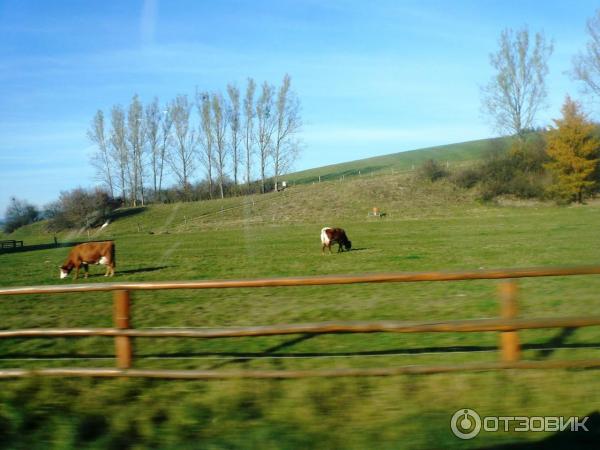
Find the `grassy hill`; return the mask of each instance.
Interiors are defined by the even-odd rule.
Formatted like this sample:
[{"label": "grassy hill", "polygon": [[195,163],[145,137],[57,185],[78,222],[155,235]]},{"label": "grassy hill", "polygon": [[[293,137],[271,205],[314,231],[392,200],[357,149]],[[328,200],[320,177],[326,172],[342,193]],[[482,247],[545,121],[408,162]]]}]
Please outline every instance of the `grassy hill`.
[{"label": "grassy hill", "polygon": [[[496,268],[599,263],[600,205],[562,207],[541,203],[507,205],[481,204],[471,192],[461,190],[446,182],[428,183],[416,180],[411,173],[379,171],[370,175],[296,185],[285,191],[258,196],[122,210],[104,231],[91,231],[89,239],[115,239],[117,247],[117,276],[113,281],[135,281],[248,278],[321,274]],[[600,402],[600,388],[596,370],[544,370],[325,380],[187,382],[152,380],[33,379],[0,381],[0,448],[353,448],[479,448],[517,442],[529,443],[548,437],[552,433],[483,433],[473,441],[463,442],[450,434],[450,416],[460,408],[471,408],[483,415],[590,415]],[[451,320],[499,316],[499,305],[496,281],[384,284],[269,289],[139,292],[134,296],[133,321],[136,327],[220,327],[339,320]],[[348,367],[383,367],[418,364],[448,364],[497,360],[498,333],[440,333],[401,335],[379,333],[362,335],[288,336],[234,339],[135,339],[136,368],[224,369],[286,369]],[[108,293],[90,295],[20,296],[0,298],[0,328],[59,327],[111,327],[113,301]],[[112,338],[0,339],[0,367],[112,367],[114,347]],[[524,318],[597,314],[600,309],[600,278],[590,276],[520,280],[519,285],[519,315]],[[599,358],[600,329],[592,327],[575,330],[535,330],[520,332],[525,360]],[[42,248],[0,255],[1,286],[72,283],[58,280],[58,266],[67,254],[67,248]],[[319,230],[327,224],[345,227],[355,248],[350,252],[321,256]],[[49,244],[53,237],[38,223],[13,233],[27,244]],[[58,234],[59,241],[88,239],[87,231]],[[388,214],[381,220],[366,215],[375,205]],[[104,282],[101,269],[92,266],[90,282]]]},{"label": "grassy hill", "polygon": [[456,165],[466,162],[480,159],[490,150],[507,148],[510,143],[510,138],[494,138],[444,145],[396,153],[320,167],[288,174],[285,178],[292,183],[312,183],[321,177],[321,181],[338,179],[342,176],[346,177],[351,176],[366,175],[392,169],[397,172],[403,172],[412,170],[430,158],[443,163],[447,162],[451,165]]},{"label": "grassy hill", "polygon": [[[194,229],[209,226],[217,227],[247,225],[349,220],[365,217],[375,206],[387,213],[388,218],[408,217],[415,214],[451,214],[451,204],[459,206],[467,200],[472,201],[474,195],[445,184],[432,185],[417,182],[411,175],[414,169],[430,158],[447,163],[452,167],[480,159],[490,150],[506,148],[511,140],[505,138],[495,138],[440,146],[386,155],[316,168],[290,174],[285,178],[293,185],[311,185],[287,190],[283,192],[198,202],[152,205],[142,208],[126,208],[116,211],[112,226],[99,234],[74,230],[57,234],[64,240],[79,238],[103,238],[122,233],[149,232],[165,233]],[[34,244],[47,242],[50,234],[44,231],[45,221],[17,229],[9,238],[23,239]]]},{"label": "grassy hill", "polygon": [[[158,234],[187,232],[209,228],[232,228],[265,225],[283,225],[312,223],[341,224],[365,219],[375,206],[386,213],[386,220],[405,220],[420,217],[448,216],[458,209],[470,208],[479,209],[481,205],[474,200],[474,194],[458,188],[446,181],[433,184],[419,181],[411,173],[397,173],[393,175],[381,172],[372,176],[293,186],[281,192],[198,202],[150,205],[145,207],[120,209],[116,211],[110,225],[103,230],[90,230],[89,239],[108,238],[121,235],[154,233]],[[38,244],[52,241],[54,235],[45,231],[45,222],[39,222],[19,229],[11,234],[11,238],[24,240],[28,244]],[[73,230],[57,234],[60,241],[88,238],[88,231]]]},{"label": "grassy hill", "polygon": [[[365,217],[375,206],[387,213],[388,219],[403,218],[419,215],[451,214],[453,205],[460,208],[467,201],[473,205],[473,194],[456,188],[447,183],[435,184],[419,183],[414,177],[414,169],[428,159],[447,162],[450,168],[480,159],[493,150],[506,148],[511,140],[505,138],[497,138],[460,143],[392,154],[317,168],[290,174],[285,177],[291,187],[282,192],[198,202],[152,205],[142,208],[123,209],[116,212],[114,223],[101,234],[90,233],[89,238],[109,237],[119,233],[151,232],[162,233],[189,230],[205,227],[226,227],[246,225],[300,223],[356,220]],[[34,243],[48,240],[48,235],[44,231],[44,222],[18,229],[12,236]],[[87,233],[71,231],[58,234],[64,240],[82,236],[87,237]]]}]

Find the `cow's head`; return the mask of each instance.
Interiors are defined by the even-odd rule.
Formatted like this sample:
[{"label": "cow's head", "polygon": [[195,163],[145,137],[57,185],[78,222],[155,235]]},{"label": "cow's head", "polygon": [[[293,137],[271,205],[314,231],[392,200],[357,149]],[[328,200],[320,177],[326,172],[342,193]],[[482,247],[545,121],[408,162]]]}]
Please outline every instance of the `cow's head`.
[{"label": "cow's head", "polygon": [[59,271],[60,280],[61,279],[63,279],[67,277],[71,271],[72,269],[72,267],[66,266],[59,266],[60,273]]},{"label": "cow's head", "polygon": [[346,240],[346,242],[344,244],[345,250],[347,251],[351,250],[352,244],[350,240]]}]

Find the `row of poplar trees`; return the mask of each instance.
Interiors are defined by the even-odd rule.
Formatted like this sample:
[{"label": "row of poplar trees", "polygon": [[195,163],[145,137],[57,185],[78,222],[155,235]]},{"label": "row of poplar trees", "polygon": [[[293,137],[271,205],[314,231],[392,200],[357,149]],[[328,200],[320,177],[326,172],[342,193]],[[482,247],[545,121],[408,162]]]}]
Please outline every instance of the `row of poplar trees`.
[{"label": "row of poplar trees", "polygon": [[300,150],[299,135],[302,125],[299,99],[291,87],[291,77],[286,74],[278,88],[265,81],[259,88],[252,78],[248,78],[243,96],[238,86],[227,84],[226,93],[197,91],[192,99],[186,94],[179,95],[163,107],[157,98],[145,106],[135,94],[127,110],[120,105],[113,106],[108,119],[100,109],[96,112],[87,135],[95,145],[92,161],[99,179],[113,197],[119,196],[133,206],[160,200],[166,182],[175,181],[184,199],[189,199],[193,181],[198,168],[203,169],[209,197],[218,196],[222,198],[226,195],[226,185],[232,183],[239,193],[257,179],[262,193],[267,189],[267,180],[272,180],[276,190],[282,174],[289,170]]}]

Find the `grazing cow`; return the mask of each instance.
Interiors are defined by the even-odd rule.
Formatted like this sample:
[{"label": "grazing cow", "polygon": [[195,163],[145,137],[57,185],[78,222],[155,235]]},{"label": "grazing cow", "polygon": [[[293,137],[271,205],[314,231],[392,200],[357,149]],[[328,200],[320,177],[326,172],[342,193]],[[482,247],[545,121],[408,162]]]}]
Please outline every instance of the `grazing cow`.
[{"label": "grazing cow", "polygon": [[60,278],[63,279],[67,277],[73,268],[75,268],[74,280],[78,278],[80,266],[83,266],[86,279],[88,276],[88,264],[102,264],[107,266],[105,276],[113,276],[116,263],[115,256],[115,245],[113,241],[105,241],[101,242],[90,242],[79,244],[72,248],[64,264],[60,267]]},{"label": "grazing cow", "polygon": [[324,250],[327,246],[331,254],[331,245],[337,242],[338,246],[338,252],[344,251],[343,246],[348,252],[351,248],[351,242],[348,238],[344,230],[340,228],[332,228],[326,227],[321,230],[322,253],[324,254]]}]

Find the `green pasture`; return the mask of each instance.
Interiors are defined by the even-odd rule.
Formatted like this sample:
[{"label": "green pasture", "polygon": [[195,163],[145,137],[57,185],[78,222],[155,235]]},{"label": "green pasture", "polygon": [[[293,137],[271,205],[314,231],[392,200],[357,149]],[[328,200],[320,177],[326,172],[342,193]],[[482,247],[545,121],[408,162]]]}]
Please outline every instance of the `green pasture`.
[{"label": "green pasture", "polygon": [[[550,440],[556,448],[573,448],[572,440],[591,436],[542,433],[484,433],[471,441],[462,441],[451,435],[449,421],[456,409],[469,407],[484,415],[592,415],[600,403],[598,372],[593,370],[547,370],[323,380],[182,382],[150,380],[27,379],[0,382],[0,448],[410,448],[486,448],[508,443]],[[259,197],[150,207],[125,211],[101,233],[90,233],[90,239],[115,239],[117,251],[117,276],[110,281],[102,277],[103,268],[92,266],[89,282],[222,279],[408,271],[459,270],[600,264],[600,204],[564,208],[542,203],[506,206],[479,204],[470,194],[446,184],[421,184],[402,175],[309,185]],[[133,322],[136,327],[218,327],[340,320],[385,320],[434,321],[498,317],[498,281],[368,284],[343,286],[144,292],[134,292]],[[134,367],[237,370],[255,368],[273,369],[367,367],[496,361],[498,333],[378,334],[358,335],[291,336],[245,339],[136,339]],[[0,328],[112,326],[112,301],[109,293],[0,297]],[[13,339],[0,341],[0,367],[113,367],[114,342],[109,338]],[[519,316],[524,317],[581,316],[600,312],[600,279],[597,275],[519,280]],[[33,247],[21,252],[0,254],[0,286],[71,284],[73,280],[58,280],[58,269],[69,248],[50,248],[54,236],[38,224],[13,234]],[[573,330],[541,330],[520,332],[524,358],[534,360],[599,358],[600,354],[600,326]],[[354,247],[350,252],[322,256],[318,234],[323,226],[345,227]],[[87,233],[59,233],[58,242],[88,240]],[[366,216],[374,205],[388,213],[382,220]]]},{"label": "green pasture", "polygon": [[311,183],[317,180],[336,180],[342,177],[371,176],[381,175],[382,173],[405,172],[413,170],[426,161],[431,159],[450,164],[454,167],[463,163],[481,159],[494,150],[506,149],[510,143],[510,138],[497,138],[495,139],[485,139],[445,145],[384,155],[315,168],[292,173],[285,177],[288,182],[301,184]]}]

